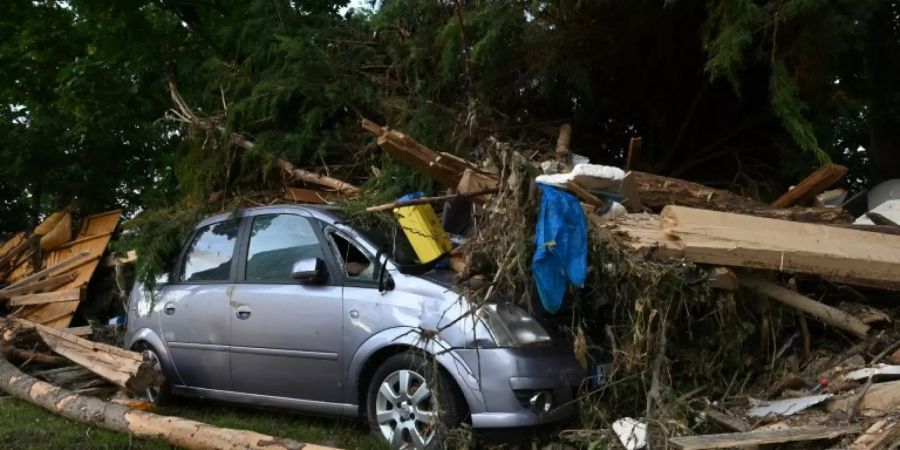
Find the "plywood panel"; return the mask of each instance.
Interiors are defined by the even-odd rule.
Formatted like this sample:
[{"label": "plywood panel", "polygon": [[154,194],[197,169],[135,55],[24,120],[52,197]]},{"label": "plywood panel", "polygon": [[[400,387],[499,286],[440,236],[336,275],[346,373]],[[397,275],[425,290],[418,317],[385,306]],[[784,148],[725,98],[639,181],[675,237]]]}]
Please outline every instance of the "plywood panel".
[{"label": "plywood panel", "polygon": [[[121,213],[117,210],[92,216],[85,219],[79,234],[73,242],[64,245],[48,254],[44,260],[44,266],[51,266],[82,252],[90,252],[91,258],[70,269],[78,271],[78,275],[73,281],[61,286],[57,290],[85,288],[92,277],[100,260],[119,221]],[[72,315],[78,307],[79,301],[73,300],[29,307],[23,311],[21,317],[34,322],[42,323],[49,320],[45,325],[59,329],[67,327],[71,320]]]}]

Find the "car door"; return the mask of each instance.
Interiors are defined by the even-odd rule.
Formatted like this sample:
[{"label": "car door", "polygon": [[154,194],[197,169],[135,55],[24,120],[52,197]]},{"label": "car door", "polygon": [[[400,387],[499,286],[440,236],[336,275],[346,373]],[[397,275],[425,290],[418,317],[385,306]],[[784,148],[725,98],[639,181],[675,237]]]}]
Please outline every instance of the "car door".
[{"label": "car door", "polygon": [[163,310],[159,317],[163,337],[171,355],[174,366],[184,384],[191,387],[222,390],[231,390],[230,361],[228,350],[229,340],[229,296],[233,287],[234,257],[241,219],[229,219],[198,228],[183,256],[173,284],[166,286],[161,300]]},{"label": "car door", "polygon": [[330,280],[320,285],[305,285],[291,279],[292,266],[298,260],[308,258],[328,259],[323,247],[319,222],[296,213],[254,215],[247,232],[247,243],[229,311],[231,327],[231,371],[234,390],[246,393],[331,402],[340,402],[341,376],[342,297],[340,285]]}]

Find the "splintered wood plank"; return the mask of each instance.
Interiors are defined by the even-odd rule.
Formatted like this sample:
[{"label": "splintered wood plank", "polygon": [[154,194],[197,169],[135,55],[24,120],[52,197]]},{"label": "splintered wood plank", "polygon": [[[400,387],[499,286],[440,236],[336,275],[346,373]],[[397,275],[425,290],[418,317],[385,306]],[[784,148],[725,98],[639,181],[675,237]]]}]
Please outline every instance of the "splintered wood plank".
[{"label": "splintered wood plank", "polygon": [[[121,212],[117,210],[91,216],[84,219],[82,226],[76,239],[49,253],[45,259],[45,266],[49,267],[81,252],[90,252],[91,258],[82,261],[78,267],[78,276],[73,280],[59,287],[58,290],[65,290],[86,287],[92,277],[106,250],[110,239],[118,224]],[[80,302],[79,300],[72,300],[41,305],[27,306],[20,317],[59,329],[67,327]]]},{"label": "splintered wood plank", "polygon": [[63,274],[50,277],[43,280],[37,281],[21,286],[0,292],[0,299],[6,299],[15,296],[27,294],[45,290],[52,290],[71,282],[77,278],[78,273],[74,272]]},{"label": "splintered wood plank", "polygon": [[66,290],[43,293],[15,296],[10,299],[10,306],[39,305],[50,303],[78,300],[83,298],[83,288],[76,288]]},{"label": "splintered wood plank", "polygon": [[776,430],[761,430],[746,432],[680,437],[673,438],[668,441],[678,448],[684,450],[698,450],[739,447],[743,446],[782,443],[828,439],[832,439],[840,436],[859,432],[862,428],[856,424],[848,426],[833,426],[825,427],[817,426],[799,427]]},{"label": "splintered wood plank", "polygon": [[31,275],[23,278],[8,286],[3,291],[24,285],[35,280],[45,277],[55,272],[61,271],[63,269],[69,267],[86,259],[91,256],[90,252],[81,252],[54,265],[46,268]]},{"label": "splintered wood plank", "polygon": [[824,191],[843,177],[847,173],[848,169],[843,166],[835,164],[825,164],[800,182],[794,188],[787,191],[771,204],[772,207],[779,208],[783,208],[793,206],[802,201],[811,199]]}]

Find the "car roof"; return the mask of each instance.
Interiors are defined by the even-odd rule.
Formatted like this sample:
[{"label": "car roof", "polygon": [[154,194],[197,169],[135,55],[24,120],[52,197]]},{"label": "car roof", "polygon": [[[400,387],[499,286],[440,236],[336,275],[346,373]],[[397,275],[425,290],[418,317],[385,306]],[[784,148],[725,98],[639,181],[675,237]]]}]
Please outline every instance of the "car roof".
[{"label": "car roof", "polygon": [[205,218],[196,225],[195,229],[225,220],[229,218],[237,218],[272,213],[308,212],[312,216],[328,223],[332,224],[342,221],[338,213],[342,209],[334,205],[310,204],[278,204],[246,208],[242,208],[237,210],[218,214]]}]

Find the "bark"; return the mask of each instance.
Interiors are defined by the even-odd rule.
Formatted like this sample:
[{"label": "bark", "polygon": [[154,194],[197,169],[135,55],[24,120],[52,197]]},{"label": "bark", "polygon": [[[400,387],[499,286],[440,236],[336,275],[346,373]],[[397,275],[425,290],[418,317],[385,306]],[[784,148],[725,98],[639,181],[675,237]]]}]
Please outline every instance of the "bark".
[{"label": "bark", "polygon": [[101,400],[97,398],[79,395],[73,392],[36,379],[22,372],[9,362],[0,357],[0,389],[17,398],[28,401],[69,419],[110,430],[128,433],[138,437],[162,440],[176,446],[188,449],[214,450],[218,449],[235,450],[241,449],[276,450],[327,450],[331,448],[310,444],[305,444],[287,439],[278,438],[250,431],[215,427],[211,425],[181,418],[161,415],[131,409],[126,406]]},{"label": "bark", "polygon": [[724,190],[711,188],[703,185],[679,179],[642,172],[632,171],[630,173],[636,183],[642,204],[655,211],[659,211],[666,206],[671,205],[684,206],[726,212],[732,212],[770,218],[813,223],[850,223],[854,220],[840,208],[806,207],[774,208],[751,199]]}]

